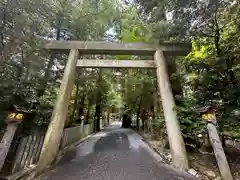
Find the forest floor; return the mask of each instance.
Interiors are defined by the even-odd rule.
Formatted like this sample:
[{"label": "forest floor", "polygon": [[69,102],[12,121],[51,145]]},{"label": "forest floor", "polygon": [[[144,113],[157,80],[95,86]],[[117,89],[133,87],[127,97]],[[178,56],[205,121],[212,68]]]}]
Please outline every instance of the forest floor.
[{"label": "forest floor", "polygon": [[[198,174],[194,175],[203,180],[221,180],[221,176],[220,175],[215,157],[213,153],[201,152],[189,152],[188,155],[191,170]],[[240,180],[240,149],[237,148],[232,146],[226,146],[225,151],[234,180]],[[166,162],[166,163],[171,164],[171,156],[170,151],[171,150],[162,148],[163,141],[162,141],[160,137],[154,136],[148,133],[146,133],[140,132],[147,142],[153,149],[163,157]]]}]

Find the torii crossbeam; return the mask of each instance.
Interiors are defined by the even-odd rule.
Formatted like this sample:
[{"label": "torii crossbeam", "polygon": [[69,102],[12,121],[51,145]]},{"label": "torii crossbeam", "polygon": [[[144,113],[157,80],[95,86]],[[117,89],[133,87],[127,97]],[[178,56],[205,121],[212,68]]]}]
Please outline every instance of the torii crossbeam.
[{"label": "torii crossbeam", "polygon": [[171,56],[184,56],[188,54],[191,48],[191,44],[184,43],[180,43],[168,42],[162,43],[157,46],[151,45],[153,44],[141,43],[121,43],[102,41],[64,41],[58,40],[60,41],[49,41],[45,44],[44,48],[48,49],[57,50],[63,50],[78,49],[80,54],[98,54],[119,55],[154,55],[156,51],[156,50],[160,50],[165,53],[164,54],[164,55]]}]

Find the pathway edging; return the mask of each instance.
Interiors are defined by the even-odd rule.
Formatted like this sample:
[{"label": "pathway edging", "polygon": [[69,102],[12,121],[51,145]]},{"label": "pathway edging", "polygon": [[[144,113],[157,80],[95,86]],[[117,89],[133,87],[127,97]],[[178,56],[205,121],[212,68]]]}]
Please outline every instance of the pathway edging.
[{"label": "pathway edging", "polygon": [[38,175],[36,175],[40,172],[37,172],[36,165],[32,165],[29,167],[15,174],[5,177],[2,178],[1,176],[0,180],[7,180],[36,180],[38,179],[47,172],[52,170],[64,155],[67,151],[77,146],[85,141],[89,139],[93,136],[105,129],[105,127],[108,127],[109,125],[102,127],[100,131],[98,132],[94,132],[91,134],[84,137],[79,140],[74,142],[67,146],[62,149],[60,149],[57,155],[57,156],[54,161],[49,167],[45,169],[46,170]]},{"label": "pathway edging", "polygon": [[[171,165],[173,164],[171,164],[166,160],[165,156],[150,144],[148,140],[144,135],[144,133],[142,133],[142,132],[135,129],[133,129],[134,131],[135,132],[139,134],[142,138],[142,141],[146,143],[154,153],[156,153],[162,160],[161,162],[166,165],[169,165],[169,169],[170,168],[181,173],[181,172],[184,173],[185,173],[196,178],[196,176],[194,176],[190,173],[188,171],[184,171],[176,168]],[[159,157],[153,156],[157,161],[159,161]]]}]

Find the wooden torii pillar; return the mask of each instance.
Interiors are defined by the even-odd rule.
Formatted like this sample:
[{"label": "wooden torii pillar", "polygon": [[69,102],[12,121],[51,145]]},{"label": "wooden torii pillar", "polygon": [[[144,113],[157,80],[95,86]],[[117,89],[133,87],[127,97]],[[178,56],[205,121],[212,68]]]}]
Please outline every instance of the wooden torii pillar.
[{"label": "wooden torii pillar", "polygon": [[[189,54],[192,45],[184,43],[165,43],[155,46],[143,43],[119,43],[100,41],[84,41],[51,41],[46,43],[45,48],[48,49],[66,51],[70,51],[68,61],[64,73],[60,90],[52,115],[50,124],[46,134],[41,154],[37,167],[39,172],[41,171],[49,166],[54,160],[57,154],[60,144],[68,109],[71,93],[74,83],[76,66],[82,67],[109,68],[157,68],[157,74],[159,90],[161,97],[167,129],[171,152],[173,157],[173,165],[178,168],[183,169],[188,169],[188,162],[185,147],[181,133],[179,122],[177,118],[175,110],[174,111],[175,104],[166,66],[166,56],[183,56]],[[120,55],[150,55],[155,57],[155,60],[147,61],[141,61],[121,60],[117,62],[112,60],[77,60],[79,54],[97,54]]]},{"label": "wooden torii pillar", "polygon": [[184,143],[181,132],[180,125],[180,124],[177,118],[176,111],[174,110],[175,106],[174,96],[173,95],[171,85],[168,74],[166,60],[164,55],[162,51],[161,50],[157,50],[155,54],[155,60],[157,68],[157,78],[159,91],[161,95],[162,104],[163,108],[169,142],[172,156],[173,164],[176,167],[184,170],[188,169],[189,165],[188,164],[188,160]]},{"label": "wooden torii pillar", "polygon": [[68,112],[68,108],[74,83],[76,67],[78,57],[79,53],[77,49],[71,49],[69,55],[68,59],[63,76],[62,81],[55,105],[53,111],[50,123],[46,134],[45,137],[40,156],[37,166],[37,171],[41,172],[43,170],[49,166],[52,163],[56,156],[60,146],[61,140],[63,133],[65,122],[67,118]]}]

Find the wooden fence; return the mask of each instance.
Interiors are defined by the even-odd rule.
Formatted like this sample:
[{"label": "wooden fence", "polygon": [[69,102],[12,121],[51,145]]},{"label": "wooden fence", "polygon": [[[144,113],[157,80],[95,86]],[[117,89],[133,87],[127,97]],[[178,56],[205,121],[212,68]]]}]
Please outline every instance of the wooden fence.
[{"label": "wooden fence", "polygon": [[[21,171],[28,168],[30,165],[37,164],[37,163],[39,159],[44,140],[45,134],[45,132],[37,132],[35,131],[30,135],[23,137],[19,141],[12,143],[17,147],[15,147],[11,156],[11,157],[15,157],[12,160],[6,173],[2,173],[1,176],[8,176],[10,172],[10,174],[16,174]],[[77,126],[64,129],[64,133],[63,135],[61,144],[60,149],[62,149],[86,136],[91,134],[94,132],[94,128],[93,124],[84,124],[86,125]],[[101,127],[103,127],[102,120],[100,123]]]},{"label": "wooden fence", "polygon": [[44,139],[44,134],[42,133],[36,133],[36,134],[25,137],[23,137],[20,141],[20,143],[16,152],[15,160],[12,169],[12,173],[15,173],[22,170],[32,164],[36,164],[39,158],[43,143]]},{"label": "wooden fence", "polygon": [[[44,139],[44,137],[45,133],[33,133],[33,135],[31,135],[21,138],[20,142],[18,146],[13,164],[11,174],[15,173],[27,168],[28,167],[33,164],[37,164],[41,151]],[[67,128],[64,130],[64,134],[62,139],[62,143],[60,148],[63,148],[68,145],[88,135],[93,133],[93,124],[86,124],[88,125],[84,125],[82,129],[81,126],[71,127],[72,128]]]}]

